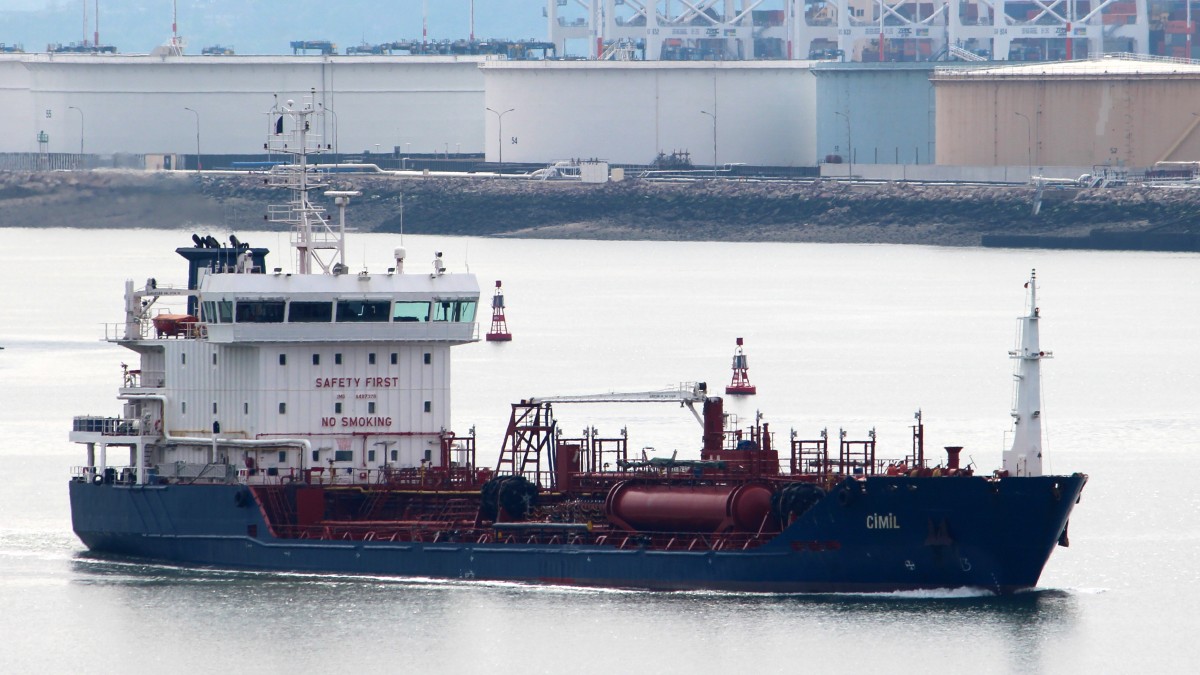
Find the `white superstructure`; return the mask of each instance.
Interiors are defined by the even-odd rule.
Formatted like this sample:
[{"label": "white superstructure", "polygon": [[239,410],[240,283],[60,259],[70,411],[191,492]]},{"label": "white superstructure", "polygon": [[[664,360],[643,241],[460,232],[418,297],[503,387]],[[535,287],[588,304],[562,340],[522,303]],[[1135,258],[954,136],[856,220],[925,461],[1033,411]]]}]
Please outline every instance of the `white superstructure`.
[{"label": "white superstructure", "polygon": [[[155,476],[248,482],[306,472],[324,482],[374,482],[389,471],[446,465],[456,444],[450,429],[450,347],[477,340],[478,283],[473,275],[448,273],[439,252],[425,271],[405,270],[405,249],[396,248],[389,269],[351,272],[342,260],[343,223],[332,224],[307,196],[317,185],[304,159],[321,145],[309,137],[321,112],[311,99],[298,105],[289,102],[272,110],[272,143],[291,137],[297,162],[280,168],[274,179],[294,190],[291,204],[271,212],[292,225],[296,272],[264,268],[265,252],[233,239],[227,248],[210,238],[193,237],[196,245],[176,250],[191,264],[189,284],[171,288],[150,278],[141,289],[127,281],[124,322],[111,328],[107,339],[139,354],[139,365],[127,369],[120,397],[125,404],[120,418],[76,417],[71,439],[89,445],[88,479],[105,480],[110,445],[130,449],[127,482],[151,483]],[[357,193],[329,192],[340,208]]]}]

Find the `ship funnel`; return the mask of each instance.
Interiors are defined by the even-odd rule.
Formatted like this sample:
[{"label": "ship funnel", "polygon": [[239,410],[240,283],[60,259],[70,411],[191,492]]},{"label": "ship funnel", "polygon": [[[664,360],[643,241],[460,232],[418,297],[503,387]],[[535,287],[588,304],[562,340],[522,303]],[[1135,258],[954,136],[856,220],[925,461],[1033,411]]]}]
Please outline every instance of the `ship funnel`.
[{"label": "ship funnel", "polygon": [[963,446],[945,446],[945,450],[947,454],[947,469],[960,469],[960,454],[963,449]]}]

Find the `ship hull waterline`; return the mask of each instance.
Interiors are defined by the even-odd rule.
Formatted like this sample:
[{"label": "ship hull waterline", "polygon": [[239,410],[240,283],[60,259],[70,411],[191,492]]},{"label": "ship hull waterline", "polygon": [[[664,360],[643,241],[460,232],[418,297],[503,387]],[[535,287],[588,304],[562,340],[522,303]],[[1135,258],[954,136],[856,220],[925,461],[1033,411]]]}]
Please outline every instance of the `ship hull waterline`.
[{"label": "ship hull waterline", "polygon": [[660,590],[709,590],[780,593],[879,592],[968,587],[1003,593],[1033,588],[1062,533],[1087,478],[1083,475],[986,479],[979,477],[935,478],[871,477],[849,496],[836,489],[766,544],[746,550],[695,551],[618,548],[610,545],[332,540],[279,538],[272,535],[262,509],[237,485],[137,485],[70,483],[70,494],[74,531],[92,552],[184,565],[255,570],[468,579]]}]

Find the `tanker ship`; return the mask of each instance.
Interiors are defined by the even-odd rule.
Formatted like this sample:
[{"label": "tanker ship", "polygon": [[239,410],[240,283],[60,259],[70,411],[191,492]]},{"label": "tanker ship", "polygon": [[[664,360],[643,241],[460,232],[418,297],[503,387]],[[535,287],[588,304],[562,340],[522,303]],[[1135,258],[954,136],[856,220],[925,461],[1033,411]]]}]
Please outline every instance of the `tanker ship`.
[{"label": "tanker ship", "polygon": [[[476,340],[480,288],[473,275],[450,272],[437,253],[430,268],[415,273],[399,247],[387,272],[349,272],[344,261],[345,209],[358,192],[327,190],[338,210],[336,219],[310,200],[310,192],[326,187],[306,159],[321,148],[312,102],[286,102],[270,111],[268,148],[293,155],[293,163],[271,169],[266,180],[292,191],[291,203],[270,210],[269,218],[290,225],[296,271],[266,270],[265,249],[198,236],[176,252],[187,261],[187,284],[126,282],[123,320],[106,328],[106,340],[136,352],[140,361],[122,372],[120,416],[76,416],[70,440],[86,445],[86,464],[73,469],[69,490],[74,532],[95,553],[193,566],[530,582],[650,589],[713,589],[746,592],[865,592],[968,587],[1006,593],[1034,587],[1054,546],[1067,544],[1067,522],[1087,475],[1042,475],[1040,361],[1036,276],[1027,283],[1029,303],[1017,349],[1016,431],[999,469],[985,475],[959,463],[959,447],[927,458],[919,412],[909,455],[889,460],[876,456],[875,439],[790,438],[781,444],[762,420],[739,430],[702,382],[654,392],[526,399],[513,404],[496,466],[477,465],[475,435],[451,432],[450,349]],[[599,400],[681,403],[700,421],[698,460],[630,453],[627,433],[606,437],[591,429],[569,438],[557,423],[553,406]]]}]

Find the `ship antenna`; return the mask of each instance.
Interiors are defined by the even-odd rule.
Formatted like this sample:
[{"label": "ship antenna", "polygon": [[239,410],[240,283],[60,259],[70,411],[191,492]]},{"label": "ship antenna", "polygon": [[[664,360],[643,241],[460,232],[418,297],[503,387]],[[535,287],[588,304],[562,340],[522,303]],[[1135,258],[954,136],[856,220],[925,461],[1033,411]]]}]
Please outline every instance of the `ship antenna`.
[{"label": "ship antenna", "polygon": [[1018,319],[1020,331],[1017,349],[1009,352],[1010,357],[1017,360],[1014,399],[1012,414],[1014,421],[1013,442],[1011,448],[1003,452],[1003,469],[1011,475],[1020,476],[1042,476],[1043,448],[1041,412],[1040,360],[1052,357],[1051,352],[1041,350],[1039,336],[1039,308],[1037,304],[1037,289],[1036,270],[1033,270],[1027,284],[1029,302],[1028,313]]},{"label": "ship antenna", "polygon": [[288,204],[269,206],[268,221],[289,225],[291,232],[291,244],[296,256],[298,274],[316,273],[317,269],[326,274],[345,269],[344,220],[335,228],[324,209],[312,203],[309,192],[325,187],[323,176],[309,170],[308,157],[323,152],[319,131],[324,125],[313,124],[313,116],[325,114],[323,107],[319,110],[314,106],[315,94],[313,89],[299,105],[289,99],[281,107],[277,101],[269,113],[271,117],[266,148],[270,153],[278,152],[292,157],[291,163],[272,166],[267,181],[269,185],[288,189],[292,195]]}]

